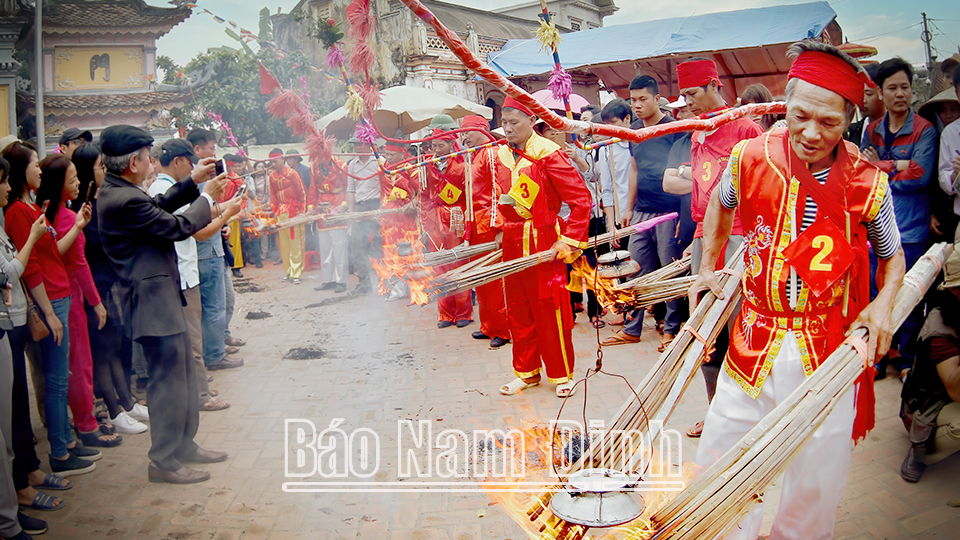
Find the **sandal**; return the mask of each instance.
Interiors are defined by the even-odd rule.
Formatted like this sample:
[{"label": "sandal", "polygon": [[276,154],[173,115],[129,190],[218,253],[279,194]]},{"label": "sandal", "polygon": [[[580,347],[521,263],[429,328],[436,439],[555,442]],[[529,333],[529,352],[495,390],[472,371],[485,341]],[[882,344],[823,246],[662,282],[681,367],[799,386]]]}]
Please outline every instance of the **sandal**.
[{"label": "sandal", "polygon": [[691,438],[700,438],[702,434],[704,426],[704,421],[699,421],[691,428],[687,431],[686,435]]},{"label": "sandal", "polygon": [[656,321],[656,330],[660,335],[664,335],[665,321],[661,319]]},{"label": "sandal", "polygon": [[676,337],[672,334],[668,333],[664,333],[661,338],[660,343],[658,347],[658,352],[664,352],[669,346]]},{"label": "sandal", "polygon": [[[75,430],[83,446],[94,447],[115,447],[120,445],[123,441],[122,436],[104,434],[99,430],[87,433],[80,432],[79,430]],[[116,437],[113,439],[105,439],[102,437],[109,437],[111,436]]]},{"label": "sandal", "polygon": [[557,397],[562,398],[567,398],[571,396],[575,393],[575,388],[576,382],[572,379],[564,383],[557,385],[555,390]]},{"label": "sandal", "polygon": [[208,394],[212,397],[216,397],[219,395],[219,391],[215,389],[209,389]]},{"label": "sandal", "polygon": [[46,474],[42,483],[38,485],[31,485],[31,487],[50,490],[60,491],[72,489],[73,485],[69,479],[52,474]]},{"label": "sandal", "polygon": [[202,411],[218,411],[226,409],[230,407],[229,403],[219,400],[210,399],[201,404],[199,410]]},{"label": "sandal", "polygon": [[521,378],[516,378],[508,384],[501,386],[499,390],[501,394],[509,396],[511,395],[515,395],[526,389],[539,385],[539,381],[531,383],[525,383]]},{"label": "sandal", "polygon": [[113,435],[117,433],[113,425],[108,423],[100,422],[99,425],[99,430],[102,435]]},{"label": "sandal", "polygon": [[53,504],[53,501],[58,498],[42,492],[38,492],[30,505],[26,505],[27,508],[43,511],[52,511],[60,509],[65,505],[65,501],[61,499],[59,504]]},{"label": "sandal", "polygon": [[591,319],[591,323],[593,327],[593,328],[598,329],[604,328],[606,326],[606,322],[600,317],[595,317]]},{"label": "sandal", "polygon": [[225,345],[241,347],[247,344],[244,340],[230,336],[225,337]]},{"label": "sandal", "polygon": [[606,346],[612,346],[628,344],[635,344],[640,342],[641,338],[638,336],[632,336],[626,333],[621,329],[614,334],[608,337],[601,342],[601,345]]},{"label": "sandal", "polygon": [[225,349],[225,353],[228,354],[235,354],[239,353],[240,349],[238,347],[234,346],[226,346]]}]

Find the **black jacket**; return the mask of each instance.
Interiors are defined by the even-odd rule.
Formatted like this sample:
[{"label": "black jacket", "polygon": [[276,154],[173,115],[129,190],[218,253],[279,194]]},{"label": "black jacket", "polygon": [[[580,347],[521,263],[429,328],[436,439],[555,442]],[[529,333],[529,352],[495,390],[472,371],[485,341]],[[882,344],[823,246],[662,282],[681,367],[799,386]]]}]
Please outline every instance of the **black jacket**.
[{"label": "black jacket", "polygon": [[[180,287],[180,280],[174,243],[192,236],[211,221],[210,205],[206,200],[199,200],[199,190],[190,177],[173,186],[165,193],[152,198],[139,187],[109,173],[104,180],[98,196],[96,208],[103,248],[117,276],[120,287],[120,301],[125,319],[123,323],[133,338],[171,336],[187,331],[183,310],[185,304]],[[171,212],[192,203],[183,214],[175,215]]]}]

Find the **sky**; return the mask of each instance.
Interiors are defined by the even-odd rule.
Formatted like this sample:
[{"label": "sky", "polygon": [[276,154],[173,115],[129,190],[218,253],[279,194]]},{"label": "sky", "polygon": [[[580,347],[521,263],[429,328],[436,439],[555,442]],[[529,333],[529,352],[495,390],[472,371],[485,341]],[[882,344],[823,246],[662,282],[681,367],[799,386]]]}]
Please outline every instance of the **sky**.
[{"label": "sky", "polygon": [[[900,0],[835,0],[830,2],[847,40],[876,47],[879,53],[876,59],[881,60],[897,55],[914,64],[925,64],[924,46],[921,40],[921,12],[926,12],[932,23],[934,54],[943,59],[958,51],[960,40],[960,13],[955,0],[922,0],[916,3]],[[213,47],[227,46],[238,47],[238,43],[224,33],[225,24],[218,23],[199,9],[204,8],[255,33],[259,27],[259,11],[266,6],[275,14],[279,6],[286,13],[296,5],[296,0],[273,1],[253,0],[195,0],[199,7],[189,19],[158,40],[158,54],[170,56],[178,64],[184,64],[199,53]],[[619,24],[783,4],[804,3],[788,0],[694,0],[655,2],[636,0],[615,0],[620,10],[604,20],[605,25]],[[493,9],[522,2],[518,0],[446,0],[453,3],[484,9]],[[169,7],[165,0],[147,0],[148,4]]]}]

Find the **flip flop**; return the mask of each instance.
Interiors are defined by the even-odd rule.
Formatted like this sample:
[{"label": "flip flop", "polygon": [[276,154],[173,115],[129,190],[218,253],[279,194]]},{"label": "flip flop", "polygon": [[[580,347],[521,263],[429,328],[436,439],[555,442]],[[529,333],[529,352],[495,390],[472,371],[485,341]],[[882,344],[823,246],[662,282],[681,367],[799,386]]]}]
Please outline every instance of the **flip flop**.
[{"label": "flip flop", "polygon": [[501,386],[499,390],[501,394],[509,396],[511,395],[515,395],[526,389],[539,385],[539,381],[531,383],[525,383],[521,378],[516,378],[508,384]]},{"label": "flip flop", "polygon": [[215,389],[209,389],[208,393],[211,397],[215,397],[219,395],[219,391]]},{"label": "flip flop", "polygon": [[606,322],[601,318],[598,317],[591,320],[591,322],[592,326],[596,329],[600,329],[605,327],[606,326]]},{"label": "flip flop", "polygon": [[246,345],[246,342],[243,340],[232,336],[228,336],[225,340],[225,344],[227,345],[239,347]]},{"label": "flip flop", "polygon": [[210,399],[200,405],[200,411],[218,411],[226,409],[230,407],[230,404],[226,402],[218,400]]},{"label": "flip flop", "polygon": [[668,346],[672,343],[675,338],[672,334],[666,333],[661,337],[660,343],[658,347],[658,352],[664,352]]},{"label": "flip flop", "polygon": [[42,483],[38,485],[32,485],[31,487],[50,490],[61,491],[72,489],[73,485],[69,479],[52,474],[46,474]]},{"label": "flip flop", "polygon": [[635,344],[641,341],[639,337],[630,336],[621,330],[603,340],[601,343],[604,346],[612,346],[628,344]]},{"label": "flip flop", "polygon": [[704,427],[704,421],[699,421],[691,428],[686,433],[688,437],[693,438],[700,438]]},{"label": "flip flop", "polygon": [[555,390],[557,397],[562,398],[567,398],[571,396],[575,393],[575,389],[576,381],[571,379],[564,383],[557,385]]},{"label": "flip flop", "polygon": [[226,346],[225,349],[225,353],[228,354],[237,354],[240,350],[238,347],[234,346]]},{"label": "flip flop", "polygon": [[50,495],[39,491],[31,504],[27,506],[29,508],[42,511],[52,511],[60,509],[65,505],[65,501],[61,499],[60,503],[54,506],[53,501],[56,497]]}]

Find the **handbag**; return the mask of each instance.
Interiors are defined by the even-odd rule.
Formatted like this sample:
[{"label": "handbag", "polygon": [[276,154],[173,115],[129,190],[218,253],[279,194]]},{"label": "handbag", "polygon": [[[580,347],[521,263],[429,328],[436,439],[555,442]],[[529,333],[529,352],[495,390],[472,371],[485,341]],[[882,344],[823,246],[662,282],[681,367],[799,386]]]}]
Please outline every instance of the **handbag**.
[{"label": "handbag", "polygon": [[34,342],[38,342],[50,335],[51,332],[41,316],[39,308],[32,299],[29,290],[21,281],[27,303],[27,323],[30,331],[31,337]]}]

